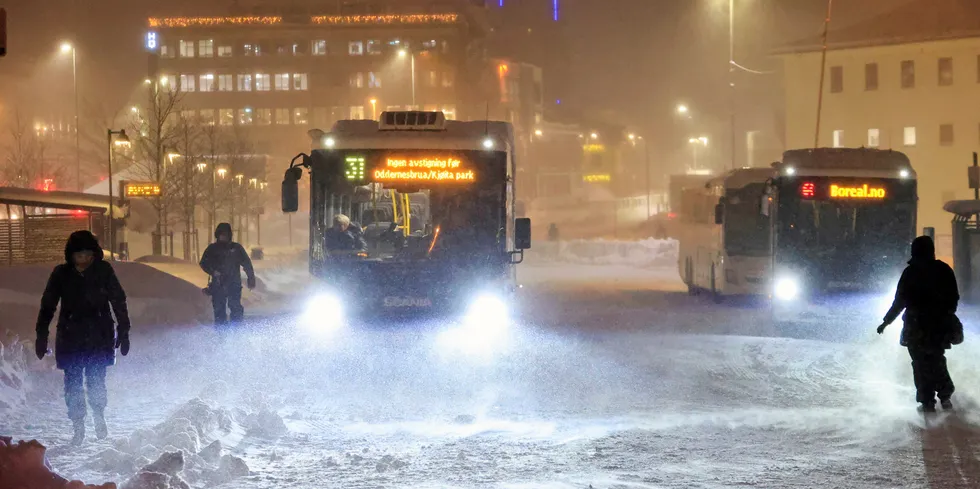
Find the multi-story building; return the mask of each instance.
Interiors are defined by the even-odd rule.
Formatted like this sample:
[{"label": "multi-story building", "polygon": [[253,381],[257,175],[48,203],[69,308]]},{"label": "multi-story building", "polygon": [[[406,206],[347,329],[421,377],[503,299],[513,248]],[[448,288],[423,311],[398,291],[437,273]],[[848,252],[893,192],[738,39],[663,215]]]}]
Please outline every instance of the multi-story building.
[{"label": "multi-story building", "polygon": [[816,138],[817,145],[831,147],[872,147],[902,151],[908,155],[918,174],[919,196],[919,226],[935,226],[940,233],[947,233],[950,216],[941,209],[945,201],[973,197],[968,187],[965,167],[972,163],[972,154],[980,145],[980,113],[971,108],[980,107],[980,22],[980,5],[960,0],[918,0],[906,4],[887,14],[844,29],[830,32],[823,92],[819,134],[816,133],[822,55],[819,40],[813,39],[789,46],[781,52],[785,68],[786,145],[790,148],[813,147]]}]

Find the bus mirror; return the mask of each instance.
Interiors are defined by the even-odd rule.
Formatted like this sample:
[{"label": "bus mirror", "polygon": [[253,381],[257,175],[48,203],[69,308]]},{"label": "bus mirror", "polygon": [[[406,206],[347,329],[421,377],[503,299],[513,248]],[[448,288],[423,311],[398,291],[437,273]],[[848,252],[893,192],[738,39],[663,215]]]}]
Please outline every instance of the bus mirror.
[{"label": "bus mirror", "polygon": [[302,174],[302,169],[299,167],[293,167],[286,171],[282,184],[281,195],[282,212],[287,213],[297,212],[299,201],[298,181]]},{"label": "bus mirror", "polygon": [[531,249],[531,222],[530,218],[519,218],[515,220],[515,249],[520,250]]},{"label": "bus mirror", "polygon": [[715,205],[714,212],[714,216],[715,224],[723,224],[724,220],[724,204],[720,203]]}]

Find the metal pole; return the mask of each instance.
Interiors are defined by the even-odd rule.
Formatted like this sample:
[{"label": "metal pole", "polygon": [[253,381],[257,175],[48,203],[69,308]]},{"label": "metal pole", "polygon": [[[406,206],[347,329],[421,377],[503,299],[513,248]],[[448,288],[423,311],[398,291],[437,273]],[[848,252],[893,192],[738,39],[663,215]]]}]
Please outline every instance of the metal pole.
[{"label": "metal pole", "polygon": [[82,186],[80,172],[80,162],[79,123],[79,112],[78,91],[77,76],[76,59],[77,45],[73,44],[72,49],[73,86],[74,98],[74,114],[76,157],[76,188],[78,192],[82,192]]},{"label": "metal pole", "polygon": [[646,189],[647,197],[646,201],[647,207],[647,220],[649,221],[652,216],[652,206],[651,208],[652,200],[651,173],[648,142],[645,138],[643,141],[644,151],[644,156],[646,171]]},{"label": "metal pole", "polygon": [[[978,166],[978,154],[977,152],[973,152],[973,166],[976,167]],[[974,199],[976,200],[980,200],[980,188],[975,188],[974,191]]]},{"label": "metal pole", "polygon": [[112,138],[113,132],[110,128],[107,132],[108,166],[108,194],[109,198],[108,225],[108,247],[110,254],[110,261],[114,261],[113,252],[114,248],[113,237],[113,211],[112,166],[112,158],[113,154],[112,143]]},{"label": "metal pole", "polygon": [[729,25],[729,50],[730,54],[729,67],[729,74],[731,114],[731,169],[734,170],[736,166],[736,98],[734,74],[734,0],[729,0],[729,10],[730,14]]},{"label": "metal pole", "polygon": [[416,79],[415,56],[414,52],[411,56],[411,66],[412,88],[412,100],[413,110],[417,110],[416,93]]},{"label": "metal pole", "polygon": [[817,113],[816,120],[816,125],[814,141],[814,148],[819,147],[819,139],[822,110],[822,103],[824,91],[824,85],[826,68],[827,46],[828,32],[831,19],[832,4],[832,0],[828,0],[827,7],[827,14],[825,20],[825,25],[823,35],[823,41],[820,76]]}]

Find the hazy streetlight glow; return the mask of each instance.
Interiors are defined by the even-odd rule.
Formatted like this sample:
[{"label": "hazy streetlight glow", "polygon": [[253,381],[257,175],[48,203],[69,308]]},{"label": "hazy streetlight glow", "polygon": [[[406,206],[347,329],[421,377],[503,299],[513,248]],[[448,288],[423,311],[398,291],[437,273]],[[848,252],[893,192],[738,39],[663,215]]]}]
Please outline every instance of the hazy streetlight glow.
[{"label": "hazy streetlight glow", "polygon": [[679,114],[686,114],[689,112],[689,108],[685,105],[683,104],[679,104],[676,109]]},{"label": "hazy streetlight glow", "polygon": [[60,48],[61,52],[66,54],[72,51],[74,49],[73,48],[72,44],[68,42],[65,42],[61,44]]}]

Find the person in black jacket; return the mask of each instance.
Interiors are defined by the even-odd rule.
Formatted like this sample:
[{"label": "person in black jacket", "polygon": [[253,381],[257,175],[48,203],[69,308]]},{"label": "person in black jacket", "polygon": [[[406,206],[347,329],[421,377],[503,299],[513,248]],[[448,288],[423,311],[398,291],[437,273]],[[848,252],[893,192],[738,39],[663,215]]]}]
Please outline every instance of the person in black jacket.
[{"label": "person in black jacket", "polygon": [[877,330],[879,334],[904,311],[901,344],[907,347],[912,361],[914,381],[917,392],[917,402],[921,403],[920,411],[934,412],[937,394],[944,410],[952,409],[951,396],[955,389],[947,368],[945,350],[950,348],[950,327],[960,298],[954,273],[946,263],[936,259],[934,242],[927,236],[920,236],[913,241],[911,248],[911,258],[900,279],[893,303]]},{"label": "person in black jacket", "polygon": [[51,274],[44,291],[37,321],[35,351],[40,360],[48,353],[49,325],[60,302],[60,311],[57,326],[55,354],[57,368],[64,370],[65,380],[64,393],[69,415],[74,427],[73,445],[84,441],[86,409],[84,381],[87,387],[88,403],[92,409],[97,437],[104,440],[108,433],[104,412],[108,402],[105,383],[107,367],[115,363],[115,348],[124,356],[129,353],[130,343],[129,338],[130,324],[125,294],[110,264],[104,260],[103,252],[95,236],[90,231],[78,231],[71,234],[65,248],[65,263],[57,266]]},{"label": "person in black jacket", "polygon": [[365,250],[367,246],[360,227],[352,223],[348,216],[341,214],[336,214],[333,219],[333,226],[324,233],[324,245],[327,250],[333,252],[340,252],[361,251]]},{"label": "person in black jacket", "polygon": [[214,233],[216,241],[208,245],[203,254],[200,264],[202,270],[210,276],[210,282],[207,290],[211,297],[216,324],[221,325],[228,322],[228,313],[230,309],[230,319],[232,323],[240,323],[244,315],[244,309],[241,300],[242,293],[241,270],[244,269],[247,277],[247,285],[250,290],[256,286],[256,280],[252,263],[244,247],[238,243],[232,241],[232,229],[230,223],[219,223],[216,228]]}]

